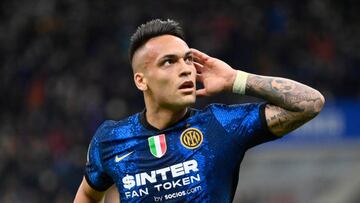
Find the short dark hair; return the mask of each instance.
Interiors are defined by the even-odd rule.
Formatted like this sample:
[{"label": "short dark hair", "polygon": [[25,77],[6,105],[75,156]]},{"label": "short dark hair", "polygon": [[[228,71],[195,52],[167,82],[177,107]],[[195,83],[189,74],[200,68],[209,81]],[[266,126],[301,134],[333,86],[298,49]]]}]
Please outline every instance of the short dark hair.
[{"label": "short dark hair", "polygon": [[140,25],[130,39],[129,54],[130,64],[132,61],[132,59],[135,52],[138,49],[143,45],[150,39],[159,36],[169,34],[167,35],[172,35],[180,38],[185,41],[183,31],[178,22],[175,21],[170,19],[166,20],[155,19],[150,21],[149,21],[144,24]]}]

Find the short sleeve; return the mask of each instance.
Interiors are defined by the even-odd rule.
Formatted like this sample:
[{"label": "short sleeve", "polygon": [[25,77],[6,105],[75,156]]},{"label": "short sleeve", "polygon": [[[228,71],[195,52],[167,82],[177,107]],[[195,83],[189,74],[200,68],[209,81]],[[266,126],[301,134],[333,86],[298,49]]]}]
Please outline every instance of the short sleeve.
[{"label": "short sleeve", "polygon": [[108,176],[104,170],[102,162],[101,153],[101,145],[100,145],[102,134],[106,133],[107,123],[109,122],[104,122],[97,130],[90,143],[87,154],[87,161],[85,169],[85,177],[89,185],[94,189],[98,191],[104,191],[108,189],[113,183],[113,181],[110,176]]},{"label": "short sleeve", "polygon": [[279,138],[269,131],[268,127],[266,123],[265,114],[265,107],[266,103],[246,103],[248,104],[227,105],[219,104],[215,104],[211,106],[212,111],[215,117],[220,124],[225,130],[227,134],[234,138],[238,142],[244,144],[246,149],[248,149],[254,146]]}]

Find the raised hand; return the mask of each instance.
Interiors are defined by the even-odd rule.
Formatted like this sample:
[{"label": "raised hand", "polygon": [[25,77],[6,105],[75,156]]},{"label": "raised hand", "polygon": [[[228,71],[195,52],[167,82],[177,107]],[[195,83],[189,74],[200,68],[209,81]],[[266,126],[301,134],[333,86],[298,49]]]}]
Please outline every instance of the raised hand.
[{"label": "raised hand", "polygon": [[236,71],[232,68],[226,63],[216,58],[211,57],[200,51],[195,49],[191,49],[194,58],[194,62],[197,72],[197,81],[203,83],[204,88],[196,90],[196,94],[199,96],[209,96],[214,95],[223,91],[232,91],[232,87],[236,77]]}]

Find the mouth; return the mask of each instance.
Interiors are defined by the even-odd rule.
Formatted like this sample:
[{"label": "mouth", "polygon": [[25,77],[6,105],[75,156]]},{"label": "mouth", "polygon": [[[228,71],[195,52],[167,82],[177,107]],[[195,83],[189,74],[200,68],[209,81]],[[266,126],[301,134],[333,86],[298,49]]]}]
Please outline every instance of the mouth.
[{"label": "mouth", "polygon": [[193,91],[194,87],[194,83],[191,81],[186,81],[184,82],[180,85],[178,89],[182,90],[191,91],[189,90]]}]

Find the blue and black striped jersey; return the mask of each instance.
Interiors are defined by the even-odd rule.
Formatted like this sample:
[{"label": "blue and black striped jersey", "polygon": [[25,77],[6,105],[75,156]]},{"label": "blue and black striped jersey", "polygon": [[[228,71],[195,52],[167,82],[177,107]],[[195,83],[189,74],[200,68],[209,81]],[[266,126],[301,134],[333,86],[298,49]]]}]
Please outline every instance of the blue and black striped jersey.
[{"label": "blue and black striped jersey", "polygon": [[116,184],[120,195],[121,202],[231,202],[234,196],[238,180],[238,173],[240,165],[246,150],[254,146],[277,138],[267,128],[264,113],[264,104],[254,103],[234,105],[212,104],[202,110],[189,109],[185,117],[174,125],[163,130],[159,130],[153,127],[146,121],[145,112],[138,113],[119,121],[106,121],[99,127],[90,144],[88,154],[88,159],[85,170],[85,176],[88,183],[95,189],[101,191],[108,189],[111,185]]}]

